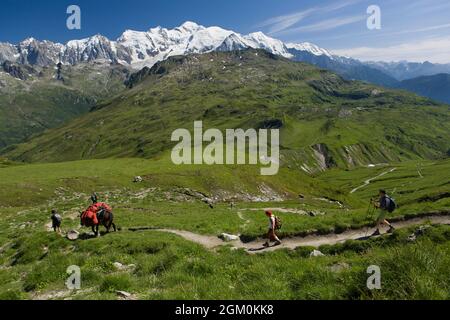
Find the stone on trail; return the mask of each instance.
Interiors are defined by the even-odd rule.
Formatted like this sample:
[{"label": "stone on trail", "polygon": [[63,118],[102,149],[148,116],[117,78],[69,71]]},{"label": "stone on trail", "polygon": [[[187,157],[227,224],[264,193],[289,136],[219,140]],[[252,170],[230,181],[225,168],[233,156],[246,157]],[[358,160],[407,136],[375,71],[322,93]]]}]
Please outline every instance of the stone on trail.
[{"label": "stone on trail", "polygon": [[117,296],[118,294],[119,300],[137,300],[137,299],[136,295],[129,293],[125,291],[116,291]]},{"label": "stone on trail", "polygon": [[75,230],[71,230],[67,233],[67,237],[68,239],[73,241],[78,239],[80,235],[81,234],[77,231]]},{"label": "stone on trail", "polygon": [[317,250],[315,250],[311,252],[310,257],[316,257],[325,256],[323,253]]},{"label": "stone on trail", "polygon": [[229,242],[239,240],[239,237],[238,236],[225,233],[223,233],[218,237],[221,239],[225,241],[225,242]]},{"label": "stone on trail", "polygon": [[141,176],[138,176],[134,177],[133,181],[134,183],[138,183],[143,182],[143,178]]},{"label": "stone on trail", "polygon": [[116,291],[117,295],[123,298],[130,298],[131,296],[131,294],[125,291]]}]

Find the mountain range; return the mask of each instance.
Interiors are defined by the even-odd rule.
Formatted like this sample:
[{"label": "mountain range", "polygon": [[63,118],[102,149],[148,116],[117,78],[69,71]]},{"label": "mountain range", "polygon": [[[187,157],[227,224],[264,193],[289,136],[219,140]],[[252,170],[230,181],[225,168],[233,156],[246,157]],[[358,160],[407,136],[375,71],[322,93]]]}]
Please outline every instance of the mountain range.
[{"label": "mountain range", "polygon": [[31,38],[24,40],[18,44],[0,43],[0,65],[6,61],[26,65],[51,66],[60,62],[71,65],[90,61],[103,60],[124,65],[136,69],[153,66],[157,62],[162,61],[172,56],[219,51],[243,50],[248,48],[263,49],[271,53],[298,61],[307,62],[336,72],[347,79],[353,79],[362,80],[381,85],[395,87],[401,81],[421,76],[427,76],[442,73],[450,73],[450,64],[435,64],[428,62],[421,63],[397,62],[388,63],[384,62],[364,62],[351,58],[335,55],[327,50],[307,42],[301,43],[286,43],[268,36],[261,32],[252,33],[245,35],[218,27],[205,27],[189,21],[176,28],[172,29],[157,27],[144,32],[129,30],[125,31],[117,40],[113,41],[101,35],[96,35],[86,39],[69,41],[67,44],[55,43],[47,40],[41,41]]},{"label": "mountain range", "polygon": [[450,104],[450,74],[446,73],[441,73],[434,75],[426,76],[422,76],[412,79],[403,80],[399,85],[398,88],[404,89],[418,94],[424,96],[429,97],[435,100]]},{"label": "mountain range", "polygon": [[[45,40],[41,41],[30,38],[18,44],[0,43],[0,148],[23,142],[35,135],[73,119],[103,105],[102,101],[107,100],[124,91],[127,87],[132,88],[152,70],[156,67],[161,74],[165,74],[166,65],[160,63],[172,58],[199,54],[244,52],[248,50],[262,50],[272,55],[296,62],[303,62],[335,72],[346,80],[361,80],[385,87],[408,90],[444,102],[450,102],[449,77],[444,75],[450,66],[433,64],[426,62],[421,64],[404,62],[394,63],[372,62],[364,62],[354,59],[335,55],[330,52],[311,43],[285,43],[259,32],[244,35],[217,27],[204,27],[192,22],[188,22],[171,30],[161,27],[153,28],[146,32],[126,30],[116,41],[112,41],[101,35],[97,35],[86,39],[69,41],[66,45]],[[314,101],[319,104],[328,99],[318,95],[313,100],[307,99],[308,103]],[[435,76],[434,73],[442,70],[443,74]],[[347,95],[358,97],[358,92]],[[410,79],[410,77],[424,74],[418,78]],[[383,91],[373,87],[372,91]],[[259,60],[262,64],[267,60]]]}]

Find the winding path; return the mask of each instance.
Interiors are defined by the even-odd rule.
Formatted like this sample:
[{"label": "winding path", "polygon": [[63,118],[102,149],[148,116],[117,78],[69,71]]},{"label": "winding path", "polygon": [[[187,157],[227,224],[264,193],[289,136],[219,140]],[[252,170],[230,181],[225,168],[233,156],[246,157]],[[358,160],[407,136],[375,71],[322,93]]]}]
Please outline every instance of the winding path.
[{"label": "winding path", "polygon": [[391,173],[397,169],[398,168],[394,168],[388,171],[383,172],[380,174],[365,181],[363,185],[360,186],[355,188],[350,192],[351,194],[354,193],[360,189],[365,187],[371,183],[372,181],[389,173]]},{"label": "winding path", "polygon": [[[265,241],[260,239],[245,243],[239,240],[229,242],[225,242],[216,236],[203,235],[181,230],[148,228],[130,228],[131,231],[151,230],[175,234],[187,240],[201,245],[208,249],[212,249],[224,245],[230,245],[235,248],[239,249],[241,248],[250,253],[257,253],[271,251],[281,249],[293,249],[306,246],[317,247],[328,244],[332,245],[344,242],[348,240],[362,240],[367,239],[369,235],[373,233],[375,229],[370,227],[354,230],[349,230],[339,234],[315,235],[311,235],[303,237],[294,237],[283,239],[283,243],[278,246],[274,246],[266,248],[261,245]],[[405,228],[411,226],[425,224],[446,224],[450,225],[450,215],[433,215],[435,216],[420,217],[391,223],[398,229]],[[387,231],[387,227],[381,230],[384,235]]]}]

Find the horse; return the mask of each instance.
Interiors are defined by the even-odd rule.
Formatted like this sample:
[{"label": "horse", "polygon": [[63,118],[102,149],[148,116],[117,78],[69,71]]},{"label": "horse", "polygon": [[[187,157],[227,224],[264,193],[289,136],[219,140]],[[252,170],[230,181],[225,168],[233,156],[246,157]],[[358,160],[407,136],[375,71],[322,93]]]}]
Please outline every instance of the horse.
[{"label": "horse", "polygon": [[116,226],[114,223],[114,217],[113,212],[105,209],[106,208],[101,208],[96,214],[98,222],[96,225],[93,220],[85,221],[87,220],[82,218],[84,213],[83,211],[80,216],[81,224],[83,226],[91,227],[93,232],[94,232],[95,236],[99,236],[99,228],[100,224],[104,226],[106,229],[106,233],[109,233],[112,225],[115,233],[117,230]]}]

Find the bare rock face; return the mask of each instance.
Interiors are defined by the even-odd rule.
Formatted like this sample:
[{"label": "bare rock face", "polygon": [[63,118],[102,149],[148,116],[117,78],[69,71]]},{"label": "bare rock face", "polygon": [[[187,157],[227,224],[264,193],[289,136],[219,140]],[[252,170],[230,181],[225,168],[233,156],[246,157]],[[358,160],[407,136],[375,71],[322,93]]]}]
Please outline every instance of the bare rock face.
[{"label": "bare rock face", "polygon": [[8,61],[6,61],[1,65],[0,69],[14,77],[22,80],[26,80],[28,78],[26,72],[24,72],[23,68],[17,65],[15,65]]},{"label": "bare rock face", "polygon": [[18,53],[17,49],[14,45],[7,43],[0,43],[0,64],[1,64],[6,61],[14,61],[16,56]]},{"label": "bare rock face", "polygon": [[61,44],[55,43],[48,41],[39,41],[33,38],[29,38],[20,43],[16,46],[19,56],[17,62],[26,65],[51,66],[55,65],[58,61],[60,57],[60,53],[64,46]]},{"label": "bare rock face", "polygon": [[313,146],[312,147],[315,157],[321,169],[324,170],[336,166],[336,165],[335,161],[331,155],[330,151],[327,146],[328,145],[322,144],[317,144]]}]

